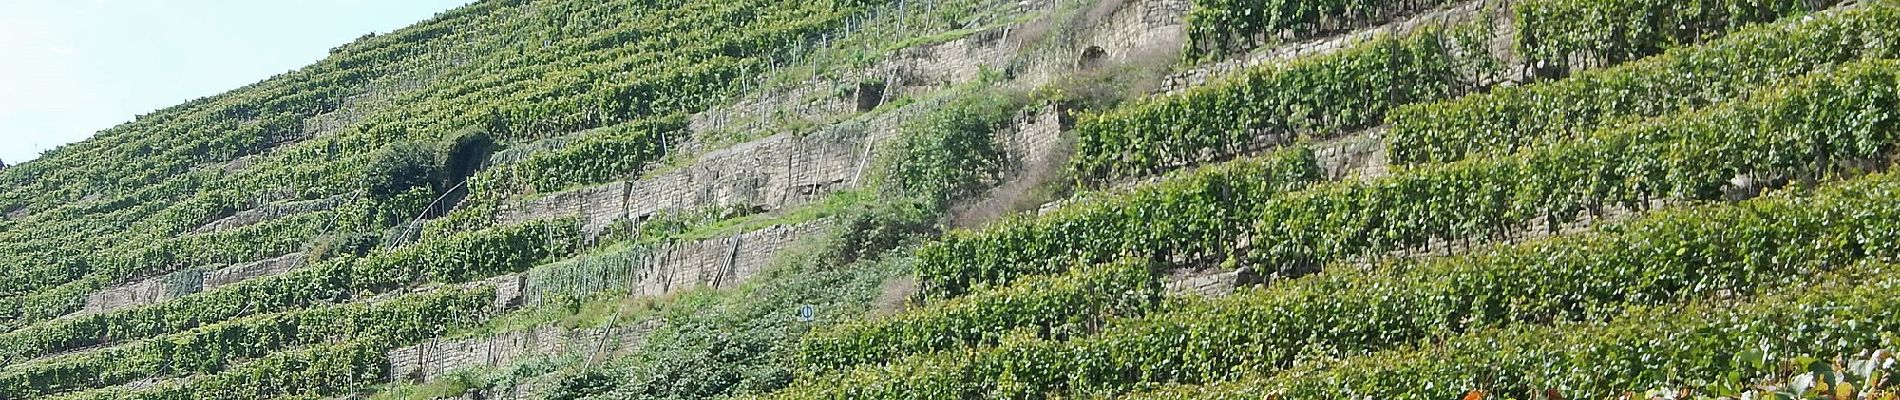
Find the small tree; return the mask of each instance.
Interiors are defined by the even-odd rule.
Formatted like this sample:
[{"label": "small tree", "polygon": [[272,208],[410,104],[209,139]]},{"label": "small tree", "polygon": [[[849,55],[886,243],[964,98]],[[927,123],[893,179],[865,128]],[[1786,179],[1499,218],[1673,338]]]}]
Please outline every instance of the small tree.
[{"label": "small tree", "polygon": [[364,180],[369,197],[380,200],[387,199],[419,187],[429,187],[439,191],[442,183],[442,174],[440,164],[440,150],[435,146],[419,143],[400,143],[381,151],[375,156],[365,170]]}]

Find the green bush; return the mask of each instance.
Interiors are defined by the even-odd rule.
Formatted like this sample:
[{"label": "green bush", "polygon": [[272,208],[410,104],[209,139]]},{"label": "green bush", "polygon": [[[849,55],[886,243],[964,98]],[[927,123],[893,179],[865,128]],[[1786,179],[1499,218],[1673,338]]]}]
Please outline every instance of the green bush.
[{"label": "green bush", "polygon": [[440,190],[443,174],[439,163],[441,159],[440,149],[430,144],[409,142],[398,144],[378,152],[364,169],[364,180],[366,193],[373,199],[389,199],[418,188],[426,188],[431,192]]},{"label": "green bush", "polygon": [[1006,128],[1028,103],[1024,94],[997,88],[985,88],[960,96],[924,117],[907,123],[900,128],[898,140],[878,162],[893,195],[917,198],[935,207],[943,207],[954,201],[977,193],[1001,179],[1006,159],[996,140],[998,132]]}]

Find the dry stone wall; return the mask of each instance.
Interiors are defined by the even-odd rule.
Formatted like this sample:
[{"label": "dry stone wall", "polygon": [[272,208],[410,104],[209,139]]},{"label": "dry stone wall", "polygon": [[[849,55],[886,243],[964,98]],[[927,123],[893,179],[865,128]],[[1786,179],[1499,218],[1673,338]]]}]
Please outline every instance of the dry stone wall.
[{"label": "dry stone wall", "polygon": [[1057,104],[1049,104],[1030,110],[1017,117],[1011,124],[1011,128],[1000,131],[997,139],[1016,168],[1037,163],[1062,149],[1065,144],[1062,139],[1062,134],[1068,127],[1066,111],[1062,110]]},{"label": "dry stone wall", "polygon": [[1314,145],[1316,157],[1322,170],[1330,180],[1358,179],[1368,181],[1388,175],[1389,162],[1386,158],[1385,146],[1382,140],[1386,128],[1380,127]]},{"label": "dry stone wall", "polygon": [[802,239],[814,236],[831,225],[825,219],[798,224],[773,226],[732,236],[631,248],[620,253],[549,265],[529,271],[520,283],[521,300],[526,304],[538,304],[560,297],[578,297],[614,290],[625,291],[634,295],[662,295],[698,287],[729,288],[737,286],[770,266],[779,255],[795,246]]},{"label": "dry stone wall", "polygon": [[1247,279],[1241,271],[1217,271],[1210,273],[1193,273],[1182,276],[1170,277],[1164,285],[1165,289],[1171,293],[1191,294],[1212,297],[1222,296],[1233,293],[1236,288],[1248,284]]},{"label": "dry stone wall", "polygon": [[499,215],[503,223],[576,216],[581,217],[585,231],[598,232],[621,220],[642,221],[663,212],[716,207],[734,207],[762,211],[772,211],[800,205],[849,185],[861,169],[866,152],[864,132],[835,130],[804,136],[782,134],[708,153],[690,165],[662,172],[652,177],[628,182],[620,182],[560,193],[509,207]]},{"label": "dry stone wall", "polygon": [[[1093,48],[1101,50],[1097,62],[1116,63],[1145,62],[1157,54],[1174,54],[1185,45],[1185,17],[1193,6],[1189,0],[1134,0],[1125,2],[1121,8],[1109,14],[1105,20],[1097,23],[1087,35],[1086,42]],[[1085,55],[1078,52],[1078,57]],[[1086,66],[1078,63],[1078,67]],[[1100,0],[1105,2],[1114,0]]]},{"label": "dry stone wall", "polygon": [[1047,19],[1022,26],[1026,41],[1039,41],[1056,34],[1057,46],[1025,55],[1012,70],[1021,86],[1034,88],[1086,70],[1121,64],[1165,65],[1172,63],[1185,42],[1185,15],[1192,6],[1189,0],[1101,0],[1095,4],[1096,9],[1082,10],[1079,19],[1072,21]]},{"label": "dry stone wall", "polygon": [[717,106],[689,117],[688,128],[693,132],[737,131],[748,132],[764,130],[778,118],[797,119],[818,122],[826,122],[848,115],[856,110],[855,88],[849,93],[837,93],[840,88],[851,83],[843,80],[813,79],[795,85],[748,97],[730,105]]},{"label": "dry stone wall", "polygon": [[661,325],[656,320],[629,326],[613,326],[604,328],[572,330],[555,326],[546,326],[487,337],[452,340],[435,340],[415,346],[396,349],[388,352],[390,380],[428,381],[439,378],[457,370],[481,367],[499,367],[540,355],[569,354],[596,359],[624,355],[644,346],[646,336]]},{"label": "dry stone wall", "polygon": [[196,229],[193,233],[205,233],[237,228],[252,225],[273,219],[295,214],[323,211],[333,209],[344,202],[341,196],[323,199],[277,203],[238,212],[231,216],[208,223]]},{"label": "dry stone wall", "polygon": [[499,218],[504,225],[535,220],[577,217],[582,221],[583,230],[589,232],[599,232],[624,217],[624,213],[630,206],[626,203],[629,184],[625,182],[614,182],[609,184],[553,193],[540,198],[513,204],[502,210]]},{"label": "dry stone wall", "polygon": [[208,271],[190,269],[109,288],[89,295],[80,315],[106,312],[148,305],[191,294],[237,283],[254,278],[282,274],[304,263],[305,258],[301,252],[275,258]]},{"label": "dry stone wall", "polygon": [[[706,152],[690,164],[641,179],[563,192],[509,206],[500,213],[500,222],[507,223],[575,216],[583,219],[585,231],[598,232],[620,221],[638,222],[665,211],[732,206],[764,212],[796,208],[835,191],[858,186],[876,145],[895,133],[902,120],[931,105],[913,104],[897,110],[875,113],[804,135],[783,133],[735,146]],[[991,29],[946,42],[903,49],[874,67],[831,81],[815,80],[785,90],[744,100],[736,105],[712,109],[692,117],[691,128],[697,133],[733,128],[735,121],[755,121],[764,110],[794,110],[808,118],[838,118],[853,112],[855,100],[836,96],[838,85],[876,78],[887,80],[886,97],[904,96],[923,97],[954,84],[976,80],[984,69],[1002,71],[1019,60],[1027,45],[1012,37],[1014,26]],[[1190,4],[1185,0],[1129,0],[1085,32],[1086,41],[1107,50],[1110,62],[1124,62],[1152,49],[1181,47],[1181,22]],[[1019,150],[1018,160],[1049,152],[1060,143],[1060,113],[1037,113],[1032,129],[1003,138],[1007,145]],[[1032,87],[1044,83],[1074,66],[1069,61],[1049,66],[1051,72],[1019,77]],[[689,141],[676,147],[684,154],[699,152],[704,143]]]},{"label": "dry stone wall", "polygon": [[1006,27],[980,31],[956,40],[904,49],[893,55],[883,68],[896,78],[891,83],[899,88],[898,93],[904,95],[919,96],[958,84],[977,80],[984,70],[1001,72],[1015,59],[1022,49],[1022,44],[1007,39],[1012,29]]},{"label": "dry stone wall", "polygon": [[620,221],[640,222],[665,212],[712,208],[744,208],[758,213],[792,209],[844,189],[859,187],[873,156],[873,149],[894,135],[903,122],[935,108],[942,99],[916,102],[898,109],[877,112],[805,135],[785,133],[708,152],[684,166],[659,171],[648,177],[558,193],[505,207],[498,215],[502,224],[580,216],[585,231],[597,233]]}]

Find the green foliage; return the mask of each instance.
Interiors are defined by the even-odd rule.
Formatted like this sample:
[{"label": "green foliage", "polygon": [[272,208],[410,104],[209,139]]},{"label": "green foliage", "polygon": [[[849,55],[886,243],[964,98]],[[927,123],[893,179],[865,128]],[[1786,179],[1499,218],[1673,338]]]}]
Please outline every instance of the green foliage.
[{"label": "green foliage", "polygon": [[1021,277],[1061,272],[1074,264],[1104,263],[1127,256],[1159,260],[1182,260],[1186,264],[1217,262],[1234,254],[1232,238],[1254,224],[1258,206],[1267,198],[1305,186],[1322,178],[1313,152],[1305,147],[1297,147],[1256,158],[1203,168],[1166,181],[1102,200],[1067,206],[1043,217],[1015,217],[975,231],[954,231],[919,250],[917,272],[927,294],[938,297],[953,297],[987,285],[1005,284]]},{"label": "green foliage", "polygon": [[[292,198],[321,198],[373,188],[372,201],[341,216],[338,231],[364,232],[384,229],[392,221],[412,218],[437,197],[420,189],[428,178],[422,158],[399,154],[398,143],[449,143],[473,126],[504,142],[658,116],[692,113],[723,99],[798,43],[812,41],[867,4],[855,1],[781,2],[686,1],[661,4],[614,1],[535,4],[548,12],[525,12],[525,4],[488,3],[471,5],[395,33],[370,37],[340,49],[318,64],[227,93],[159,111],[110,130],[89,141],[53,151],[25,168],[9,168],[0,178],[0,208],[34,215],[0,242],[25,245],[0,249],[0,263],[39,268],[62,253],[117,255],[165,240],[227,212],[218,208],[153,212],[198,197],[228,198],[220,206],[251,204],[279,193]],[[68,310],[73,295],[101,287],[102,278],[87,278],[87,290],[65,276],[50,282],[4,288],[42,292],[32,297],[0,299],[11,310]],[[138,268],[179,268],[175,265],[145,265]]]},{"label": "green foliage", "polygon": [[[1702,207],[1660,212],[1597,234],[1555,238],[1463,256],[1386,264],[1363,272],[1343,267],[1222,298],[1176,303],[1163,313],[1112,321],[1097,335],[1064,341],[1015,340],[992,347],[911,357],[888,365],[866,365],[847,372],[804,381],[775,398],[1044,398],[1112,394],[1159,383],[1214,382],[1271,372],[1302,361],[1360,354],[1430,339],[1522,324],[1602,320],[1633,306],[1666,305],[1684,299],[1727,293],[1746,293],[1798,284],[1806,277],[1860,260],[1900,256],[1900,213],[1896,213],[1900,178],[1880,176],[1822,191],[1814,196],[1758,199],[1737,207]],[[1627,354],[1612,365],[1568,370],[1577,379],[1636,366],[1619,362],[1642,362],[1642,354]],[[1379,380],[1367,389],[1417,389],[1411,380],[1390,378],[1388,374],[1351,374]],[[1598,360],[1592,357],[1542,359],[1527,357],[1509,366],[1537,373],[1552,360]],[[1467,370],[1444,370],[1444,380],[1490,375]],[[1428,391],[1465,389],[1463,381],[1443,382]],[[1601,386],[1575,384],[1550,387],[1589,388]],[[1780,320],[1762,325],[1797,326]],[[1691,340],[1652,343],[1697,343]]]},{"label": "green foliage", "polygon": [[1452,0],[1196,0],[1187,17],[1188,50],[1186,54],[1188,61],[1198,61],[1246,51],[1258,46],[1277,44],[1284,40],[1295,40],[1343,32],[1388,21],[1405,15],[1456,2]]},{"label": "green foliage", "polygon": [[[486,229],[515,193],[543,193],[634,176],[677,143],[688,116],[724,101],[824,38],[841,49],[837,35],[847,19],[875,5],[871,1],[837,0],[808,2],[671,0],[658,2],[618,1],[481,2],[446,12],[422,24],[341,47],[316,65],[221,95],[165,109],[0,174],[0,264],[0,314],[9,333],[0,334],[0,355],[13,364],[32,357],[94,345],[144,346],[157,335],[221,335],[193,352],[156,356],[196,365],[191,378],[77,394],[81,398],[245,398],[337,396],[385,378],[387,342],[347,333],[243,331],[294,312],[298,326],[339,328],[351,318],[329,312],[329,304],[364,300],[422,285],[466,282],[520,270],[575,251],[580,234],[568,220]],[[53,320],[79,308],[88,293],[132,279],[270,257],[305,248],[322,260],[284,275],[264,277],[150,306]],[[935,210],[908,203],[849,220],[849,258],[873,259],[934,229]],[[769,353],[750,352],[796,335],[788,329],[721,342],[684,331],[680,351],[661,358],[686,377],[736,364],[773,362]],[[990,1],[952,1],[881,20],[850,45],[900,42],[911,33],[963,26],[995,13]],[[863,278],[858,270],[825,272],[763,305],[749,306],[750,298],[720,300],[744,312],[704,316],[700,328],[810,299],[834,297],[845,314],[861,292],[840,292],[840,282],[887,277],[900,266],[892,264]],[[352,199],[330,211],[203,235],[191,234],[206,223],[273,203],[332,198]],[[155,359],[145,353],[73,365],[53,392],[125,381]],[[444,219],[421,224],[422,235],[387,235],[398,248],[364,252],[366,239],[433,210],[424,210],[472,174],[470,202]],[[569,146],[483,169],[492,149],[565,133],[577,136]],[[359,328],[407,320],[430,326],[424,310],[397,310]],[[710,377],[703,386],[664,382],[716,392],[734,388]],[[767,386],[785,374],[765,374],[741,379]],[[831,271],[830,259],[806,261],[812,271]],[[96,366],[97,377],[75,371]]]},{"label": "green foliage", "polygon": [[1551,146],[1508,156],[1421,167],[1373,182],[1331,184],[1274,199],[1264,206],[1249,257],[1254,265],[1276,266],[1289,275],[1334,260],[1426,245],[1433,239],[1470,241],[1497,238],[1541,218],[1548,228],[1612,206],[1642,210],[1654,199],[1719,200],[1732,179],[1740,173],[1812,177],[1834,172],[1837,161],[1882,160],[1895,148],[1894,130],[1900,126],[1900,65],[1884,61],[1857,64],[1799,80],[1750,98],[1598,132],[1590,140]]},{"label": "green foliage", "polygon": [[[797,310],[804,305],[812,305],[823,322],[859,318],[884,280],[902,274],[906,267],[902,259],[887,257],[868,258],[844,266],[830,263],[836,248],[828,245],[793,256],[740,290],[723,293],[693,293],[673,303],[664,316],[665,327],[649,336],[646,346],[608,368],[613,386],[606,397],[633,399],[678,399],[709,398],[774,390],[792,382],[795,369],[783,355],[812,324],[796,320]],[[584,379],[552,388],[547,393],[551,397],[598,393],[603,389]]]},{"label": "green foliage", "polygon": [[1402,107],[1390,116],[1391,129],[1386,132],[1388,159],[1399,164],[1456,161],[1475,154],[1498,153],[1583,137],[1602,124],[1631,117],[1660,115],[1744,96],[1767,84],[1856,59],[1889,58],[1899,54],[1900,37],[1890,27],[1900,23],[1900,11],[1889,2],[1874,2],[1858,8],[1820,14],[1810,18],[1745,29],[1702,46],[1690,47],[1620,66],[1581,73],[1568,79],[1525,86],[1507,87],[1446,102]]},{"label": "green foliage", "polygon": [[314,236],[328,225],[329,213],[312,213],[281,218],[256,225],[217,232],[184,236],[144,243],[132,243],[122,252],[99,255],[64,254],[63,261],[41,264],[17,271],[9,277],[25,289],[38,287],[37,291],[22,293],[15,297],[0,298],[0,310],[15,328],[79,311],[89,293],[139,278],[167,274],[189,267],[217,264],[235,264],[275,257],[300,250],[306,239]]},{"label": "green foliage", "polygon": [[[1788,285],[1738,301],[1715,301],[1641,309],[1607,323],[1478,330],[1422,346],[1367,354],[1295,368],[1272,377],[1204,387],[1182,387],[1129,397],[1136,399],[1256,399],[1268,393],[1287,399],[1339,398],[1342,394],[1387,399],[1456,399],[1475,389],[1497,398],[1541,398],[1552,392],[1565,398],[1612,398],[1629,394],[1642,399],[1646,390],[1661,388],[1678,398],[1736,398],[1749,391],[1772,396],[1775,386],[1751,386],[1782,373],[1784,365],[1800,369],[1794,375],[1816,372],[1819,383],[1838,382],[1831,358],[1852,356],[1866,348],[1891,348],[1900,342],[1893,332],[1900,331],[1900,304],[1892,293],[1900,289],[1893,265],[1860,265],[1798,285]],[[1798,397],[1765,396],[1755,398],[1848,398],[1808,392]],[[1858,389],[1892,387],[1860,380],[1850,385]],[[1889,366],[1872,365],[1862,370],[1891,374]],[[1811,382],[1802,386],[1821,388]],[[1862,398],[1892,398],[1886,395]]]},{"label": "green foliage", "polygon": [[103,400],[107,399],[174,400],[210,399],[231,400],[287,397],[308,398],[346,394],[353,388],[368,386],[382,380],[388,373],[387,346],[372,339],[364,340],[350,340],[275,353],[217,373],[201,375],[189,380],[165,381],[151,387],[136,389],[124,386],[75,393],[51,398],[65,400]]},{"label": "green foliage", "polygon": [[490,290],[452,290],[411,295],[385,301],[321,307],[233,320],[149,339],[128,345],[10,366],[0,376],[0,396],[19,400],[76,389],[104,387],[146,378],[182,376],[195,373],[214,373],[240,361],[259,358],[286,348],[325,343],[340,336],[393,348],[438,335],[446,330],[475,322],[490,311],[495,294]]},{"label": "green foliage", "polygon": [[372,233],[364,233],[352,234],[341,233],[319,236],[305,251],[305,255],[311,261],[320,261],[344,257],[359,257],[366,256],[384,242],[384,238],[380,234]]},{"label": "green foliage", "polygon": [[441,151],[438,147],[428,144],[411,142],[399,144],[385,149],[377,153],[366,167],[363,179],[366,192],[373,199],[389,199],[419,188],[426,188],[430,191],[441,190],[443,174],[440,162],[442,158]]},{"label": "green foliage", "polygon": [[837,261],[848,263],[882,256],[885,252],[908,245],[918,238],[935,236],[940,233],[937,221],[944,209],[914,201],[902,200],[898,201],[883,201],[847,212],[834,212],[837,228],[833,229],[835,237],[831,246]]},{"label": "green foliage", "polygon": [[1010,285],[932,304],[887,318],[849,322],[824,328],[805,335],[795,352],[796,364],[806,374],[820,374],[860,364],[880,364],[908,355],[994,345],[1011,332],[1026,328],[1040,338],[1059,339],[1090,334],[1110,318],[1140,315],[1155,307],[1160,297],[1160,284],[1145,261],[1121,261],[1111,264],[1078,268],[1062,276],[1028,278]]},{"label": "green foliage", "polygon": [[1660,53],[1666,49],[1708,40],[1750,24],[1773,21],[1787,16],[1803,14],[1833,1],[1785,0],[1722,0],[1700,1],[1650,0],[1534,0],[1517,2],[1513,6],[1513,20],[1517,28],[1518,50],[1531,64],[1563,71],[1570,68],[1572,60],[1580,59],[1614,64],[1637,59]]},{"label": "green foliage", "polygon": [[[1663,304],[1683,297],[1757,288],[1824,267],[1866,258],[1895,256],[1895,216],[1891,211],[1895,180],[1885,177],[1830,193],[1815,201],[1770,199],[1750,207],[1701,209],[1657,215],[1597,237],[1553,240],[1471,256],[1390,267],[1364,275],[1343,270],[1276,285],[1268,291],[1182,307],[1156,316],[1115,323],[1100,335],[1064,342],[1006,341],[993,350],[914,357],[885,369],[866,367],[801,386],[787,397],[1033,397],[1053,393],[1085,394],[1127,390],[1142,382],[1198,382],[1236,378],[1238,373],[1282,367],[1314,351],[1321,356],[1367,350],[1497,324],[1597,319],[1630,304]],[[1376,182],[1332,184],[1265,200],[1251,245],[1258,266],[1317,263],[1390,248],[1391,243],[1422,244],[1426,238],[1490,237],[1533,215],[1567,219],[1596,202],[1640,203],[1649,196],[1705,197],[1739,171],[1800,173],[1831,169],[1823,160],[1863,159],[1888,154],[1892,146],[1900,65],[1883,61],[1849,65],[1832,74],[1820,74],[1746,100],[1598,133],[1594,139],[1513,156],[1418,169]],[[1044,244],[1019,242],[1009,248],[1037,248]],[[1703,149],[1687,154],[1672,149]]]},{"label": "green foliage", "polygon": [[894,195],[917,198],[935,207],[943,207],[951,202],[974,194],[998,181],[1001,177],[1006,160],[996,138],[999,131],[1006,128],[1028,103],[1026,95],[1005,89],[985,87],[960,96],[920,119],[909,122],[900,129],[898,141],[887,150],[878,169],[886,175]]},{"label": "green foliage", "polygon": [[[1445,30],[1429,30],[1401,38],[1381,37],[1339,52],[1250,70],[1241,75],[1181,93],[1139,101],[1096,115],[1083,115],[1076,127],[1077,149],[1070,165],[1085,184],[1150,175],[1187,165],[1215,161],[1304,138],[1326,138],[1378,124],[1390,108],[1409,103],[1442,99],[1466,92],[1472,84],[1453,67],[1466,62],[1447,50],[1450,43]],[[1477,59],[1489,55],[1469,55]]]},{"label": "green foliage", "polygon": [[237,317],[287,311],[325,302],[347,301],[363,294],[383,293],[426,282],[456,283],[523,270],[555,257],[575,252],[580,232],[570,220],[506,226],[424,242],[417,245],[374,254],[361,259],[341,258],[298,269],[288,274],[257,279],[148,306],[47,321],[0,334],[0,358],[20,360],[65,350],[174,333]]},{"label": "green foliage", "polygon": [[649,164],[661,159],[670,151],[666,146],[686,139],[688,135],[683,132],[686,120],[683,116],[674,115],[640,120],[591,131],[561,149],[531,154],[522,161],[495,169],[480,178],[479,190],[503,196],[511,191],[524,190],[531,193],[553,192],[581,185],[603,183],[632,177],[645,170]]},{"label": "green foliage", "polygon": [[[601,364],[571,356],[505,374],[550,377],[549,397],[708,398],[764,393],[797,383],[790,395],[962,398],[1111,394],[1162,382],[1202,382],[1299,367],[1300,361],[1357,356],[1450,336],[1464,355],[1496,332],[1526,332],[1520,347],[1572,346],[1505,361],[1516,366],[1554,365],[1549,375],[1496,374],[1499,393],[1529,398],[1514,382],[1559,382],[1597,396],[1602,388],[1655,382],[1657,357],[1601,349],[1645,346],[1697,363],[1681,371],[1719,372],[1722,361],[1609,330],[1595,348],[1516,324],[1606,320],[1633,306],[1772,288],[1864,258],[1896,257],[1892,178],[1798,197],[1668,212],[1586,237],[1555,239],[1462,257],[1329,271],[1227,299],[1160,303],[1144,258],[1164,268],[1243,265],[1293,276],[1332,261],[1435,242],[1496,237],[1534,220],[1567,221],[1601,206],[1646,204],[1651,198],[1710,199],[1740,174],[1820,179],[1892,154],[1899,67],[1887,62],[1832,64],[1887,55],[1890,5],[1876,3],[1809,21],[1779,44],[1768,29],[1715,45],[1740,48],[1722,56],[1666,55],[1686,61],[1620,77],[1639,80],[1694,74],[1665,84],[1589,83],[1567,91],[1655,91],[1639,101],[1573,93],[1530,98],[1557,112],[1489,115],[1522,132],[1565,132],[1529,153],[1412,168],[1373,182],[1321,184],[1315,156],[1304,147],[1207,168],[1165,182],[923,245],[947,206],[998,181],[1003,156],[991,138],[1027,102],[1021,94],[983,90],[903,128],[887,187],[845,192],[793,213],[652,220],[635,238],[688,240],[823,217],[839,228],[745,286],[649,303],[575,302],[556,307],[570,325],[657,315],[665,324],[634,355]],[[1021,9],[991,1],[945,0],[917,10],[867,1],[664,0],[478,2],[394,33],[363,37],[310,68],[154,113],[0,174],[0,353],[0,397],[192,399],[342,396],[387,379],[387,350],[485,322],[495,293],[487,289],[398,294],[519,272],[579,252],[584,235],[571,220],[489,227],[519,197],[636,177],[676,149],[692,116],[762,81],[783,83],[877,61],[892,48],[973,33]],[[1470,50],[1489,31],[1469,27],[1375,40],[1339,54],[1256,71],[1236,80],[1091,117],[1083,122],[1077,173],[1093,185],[1377,125],[1393,107],[1476,91],[1501,64]],[[1539,60],[1630,59],[1799,11],[1790,1],[1700,2],[1525,0],[1517,10],[1522,48]],[[1352,30],[1447,3],[1434,0],[1211,0],[1198,5],[1189,34],[1197,49],[1223,54],[1245,47]],[[302,250],[312,265],[148,306],[67,318],[99,289],[154,276],[180,294],[202,271]],[[863,316],[888,280],[919,274],[930,305],[893,318],[836,325]],[[206,224],[245,211],[330,198],[337,206],[210,232]],[[873,8],[885,14],[848,40],[835,36],[850,17]],[[1422,377],[1431,396],[1464,382],[1449,372]],[[1867,335],[1800,332],[1805,343],[1853,342]],[[1366,394],[1399,380],[1371,381],[1399,361],[1365,369]],[[1049,94],[1050,99],[1112,105],[1094,92]],[[773,113],[798,132],[823,120]],[[1458,149],[1528,147],[1510,138]],[[1754,89],[1813,70],[1837,73]],[[1621,11],[1630,18],[1562,20],[1559,11],[1595,18]],[[797,60],[822,38],[831,45],[808,62]],[[819,322],[795,320],[800,305],[815,306]],[[1453,356],[1440,363],[1469,369],[1478,356]],[[1598,130],[1599,121],[1666,116]],[[600,269],[561,269],[568,280]],[[983,85],[1010,74],[983,70]],[[100,389],[155,378],[177,379]]]}]

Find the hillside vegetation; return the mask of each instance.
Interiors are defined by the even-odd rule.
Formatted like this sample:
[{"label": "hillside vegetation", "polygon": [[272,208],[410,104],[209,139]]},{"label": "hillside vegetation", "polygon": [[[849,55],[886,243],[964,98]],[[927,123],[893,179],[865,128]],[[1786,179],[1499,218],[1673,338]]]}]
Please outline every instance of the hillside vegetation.
[{"label": "hillside vegetation", "polygon": [[0,399],[743,399],[1773,398],[1896,399],[1892,349],[1900,349],[1900,179],[1886,171],[1900,151],[1900,4],[1890,0],[1025,0],[484,0],[335,48],[318,63],[218,95],[163,108],[0,173]]}]

